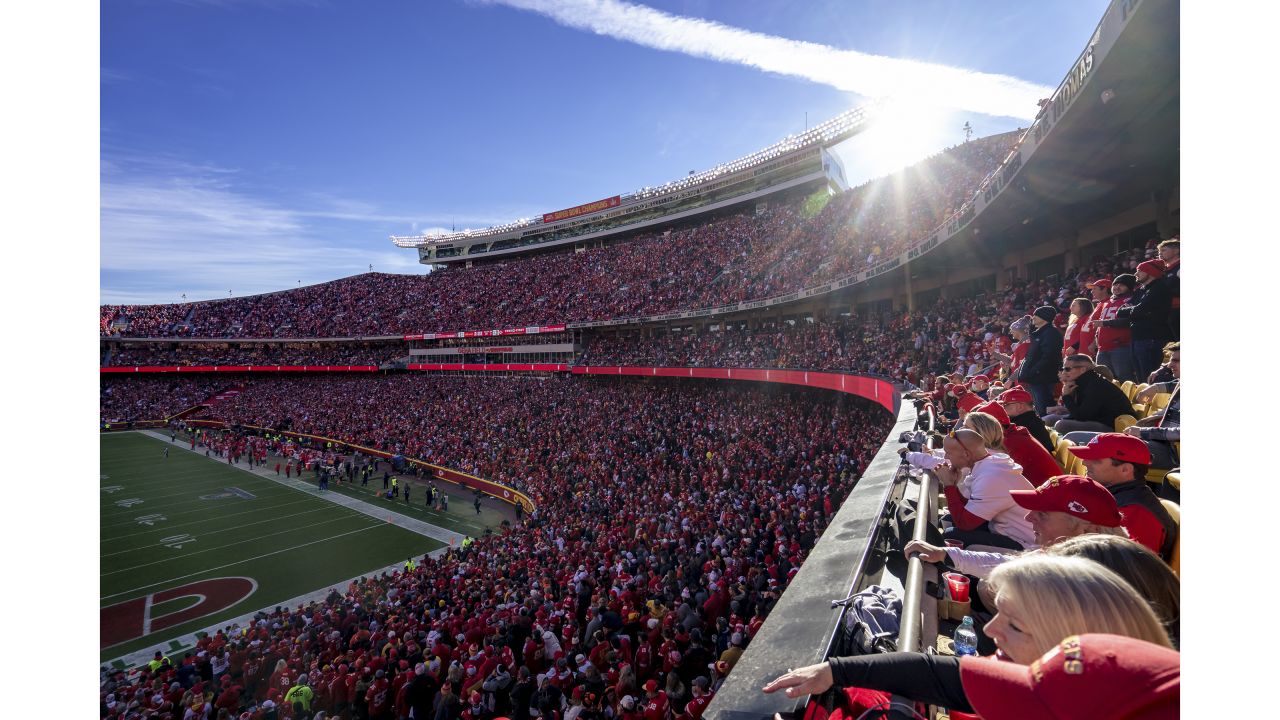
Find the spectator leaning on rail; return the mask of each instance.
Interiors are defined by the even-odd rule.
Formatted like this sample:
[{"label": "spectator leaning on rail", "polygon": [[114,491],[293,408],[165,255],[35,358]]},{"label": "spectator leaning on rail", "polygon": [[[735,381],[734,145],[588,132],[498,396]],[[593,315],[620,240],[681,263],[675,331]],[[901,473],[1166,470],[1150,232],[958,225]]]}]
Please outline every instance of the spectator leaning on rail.
[{"label": "spectator leaning on rail", "polygon": [[952,432],[944,441],[943,450],[947,462],[934,468],[947,498],[953,526],[944,536],[970,544],[990,545],[1018,550],[1034,547],[1034,533],[1010,494],[1011,490],[1032,489],[1031,485],[1021,473],[1021,467],[1012,461],[1006,453],[989,453],[980,434],[968,429]]},{"label": "spectator leaning on rail", "polygon": [[1105,487],[1116,497],[1123,519],[1123,525],[1129,533],[1130,537],[1156,552],[1167,562],[1171,560],[1179,530],[1178,525],[1146,483],[1145,476],[1152,457],[1143,440],[1119,433],[1103,433],[1094,437],[1087,446],[1070,448],[1070,452],[1080,458],[1085,464],[1088,476]]},{"label": "spectator leaning on rail", "polygon": [[1063,359],[1059,376],[1062,382],[1062,406],[1067,410],[1066,417],[1057,420],[1054,427],[1060,434],[1081,431],[1108,432],[1114,430],[1116,417],[1133,413],[1133,408],[1124,392],[1118,387],[1102,377],[1095,371],[1093,361],[1087,355],[1077,354]]},{"label": "spectator leaning on rail", "polygon": [[1034,411],[1033,400],[1029,392],[1020,388],[1013,388],[1002,393],[997,399],[997,403],[1003,407],[1011,423],[1024,429],[1050,453],[1054,452],[1056,448],[1044,422]]},{"label": "spectator leaning on rail", "polygon": [[[1105,487],[1087,477],[1065,475],[1052,478],[1031,491],[1019,490],[1010,493],[1016,503],[1027,512],[1025,516],[1033,530],[1036,543],[1044,548],[1070,538],[1088,534],[1128,535],[1121,525],[1122,518],[1115,498]],[[1013,554],[934,546],[920,541],[910,541],[903,550],[905,555],[917,554],[926,562],[941,563],[961,573],[981,579],[986,579],[995,568],[1017,557]],[[978,587],[984,602],[989,602],[988,585],[984,583]]]},{"label": "spectator leaning on rail", "polygon": [[1052,395],[1056,372],[1061,354],[1062,336],[1052,324],[1058,313],[1056,309],[1048,305],[1039,307],[1032,315],[1031,321],[1034,328],[1031,334],[1026,358],[1019,369],[1017,378],[1033,397],[1037,414],[1044,414]]},{"label": "spectator leaning on rail", "polygon": [[[788,698],[824,692],[833,685],[879,690],[962,711],[978,713],[987,720],[1002,718],[1177,718],[1178,657],[1158,616],[1138,592],[1116,573],[1089,559],[1032,554],[1007,562],[992,573],[998,613],[985,627],[999,649],[996,658],[939,656],[917,652],[889,653],[840,658],[788,672],[762,688],[766,693],[785,689]],[[1014,687],[981,688],[984,672],[1026,677],[1032,692],[1053,689],[1052,695],[1020,701]],[[1096,640],[1105,649],[1095,658],[1088,651]],[[1066,661],[1065,671],[1054,666],[1054,662]],[[1118,637],[1103,637],[1087,633],[1107,633]]]}]

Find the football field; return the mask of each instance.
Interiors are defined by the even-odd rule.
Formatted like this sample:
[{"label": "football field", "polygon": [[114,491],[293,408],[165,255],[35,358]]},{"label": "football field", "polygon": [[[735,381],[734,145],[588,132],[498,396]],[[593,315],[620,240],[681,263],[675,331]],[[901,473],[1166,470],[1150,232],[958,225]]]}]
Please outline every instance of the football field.
[{"label": "football field", "polygon": [[442,542],[320,497],[318,491],[291,488],[235,466],[188,451],[188,444],[165,442],[133,431],[100,436],[100,568],[101,660],[106,661],[145,648],[177,651],[170,639],[319,590],[441,548]]}]

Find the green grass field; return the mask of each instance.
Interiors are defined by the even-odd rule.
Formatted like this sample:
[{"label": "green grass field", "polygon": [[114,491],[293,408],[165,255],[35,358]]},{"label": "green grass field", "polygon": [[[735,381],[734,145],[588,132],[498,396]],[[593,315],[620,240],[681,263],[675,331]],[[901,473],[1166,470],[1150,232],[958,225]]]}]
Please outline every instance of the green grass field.
[{"label": "green grass field", "polygon": [[[219,461],[188,451],[185,443],[167,443],[135,432],[101,435],[100,579],[101,655],[103,661],[149,647],[168,648],[167,640],[284,601],[440,548],[441,542],[320,498],[318,492],[292,489]],[[489,509],[479,519],[468,504],[469,517],[456,512],[458,524],[472,525],[498,514]],[[426,517],[427,510],[405,513],[444,527],[455,524]],[[477,534],[471,527],[459,527],[458,532]],[[404,512],[402,501],[394,509]]]}]

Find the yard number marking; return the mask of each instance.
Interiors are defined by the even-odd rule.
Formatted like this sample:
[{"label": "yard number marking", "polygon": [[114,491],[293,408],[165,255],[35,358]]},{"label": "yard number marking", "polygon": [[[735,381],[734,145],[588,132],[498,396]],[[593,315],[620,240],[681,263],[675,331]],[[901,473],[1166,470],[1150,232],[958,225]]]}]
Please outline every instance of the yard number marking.
[{"label": "yard number marking", "polygon": [[115,502],[116,505],[125,508],[131,507],[131,506],[143,503],[144,501],[139,498],[127,498]]},{"label": "yard number marking", "polygon": [[196,539],[191,534],[180,534],[160,539],[162,544],[167,547],[179,549],[185,544],[195,543]]},{"label": "yard number marking", "polygon": [[112,485],[110,486],[105,486],[101,488],[102,491],[109,494],[117,492],[125,488],[124,486],[118,485]]},{"label": "yard number marking", "polygon": [[140,525],[154,526],[155,523],[161,522],[167,520],[166,516],[162,514],[149,514],[135,518]]}]

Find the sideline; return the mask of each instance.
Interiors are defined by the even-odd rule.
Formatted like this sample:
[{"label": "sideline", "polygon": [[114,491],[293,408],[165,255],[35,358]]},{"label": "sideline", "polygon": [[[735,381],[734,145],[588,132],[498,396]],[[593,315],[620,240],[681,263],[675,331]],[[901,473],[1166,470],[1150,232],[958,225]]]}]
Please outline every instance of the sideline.
[{"label": "sideline", "polygon": [[[304,493],[311,497],[319,498],[383,521],[390,519],[400,527],[449,545],[460,546],[465,535],[426,522],[399,512],[389,506],[380,507],[336,492],[320,493],[314,483],[303,480],[279,478],[265,467],[248,468],[237,462],[231,466],[255,476]],[[135,431],[197,455],[204,456],[199,450],[190,450],[188,442],[171,442],[168,436],[160,432],[151,430]]]}]

